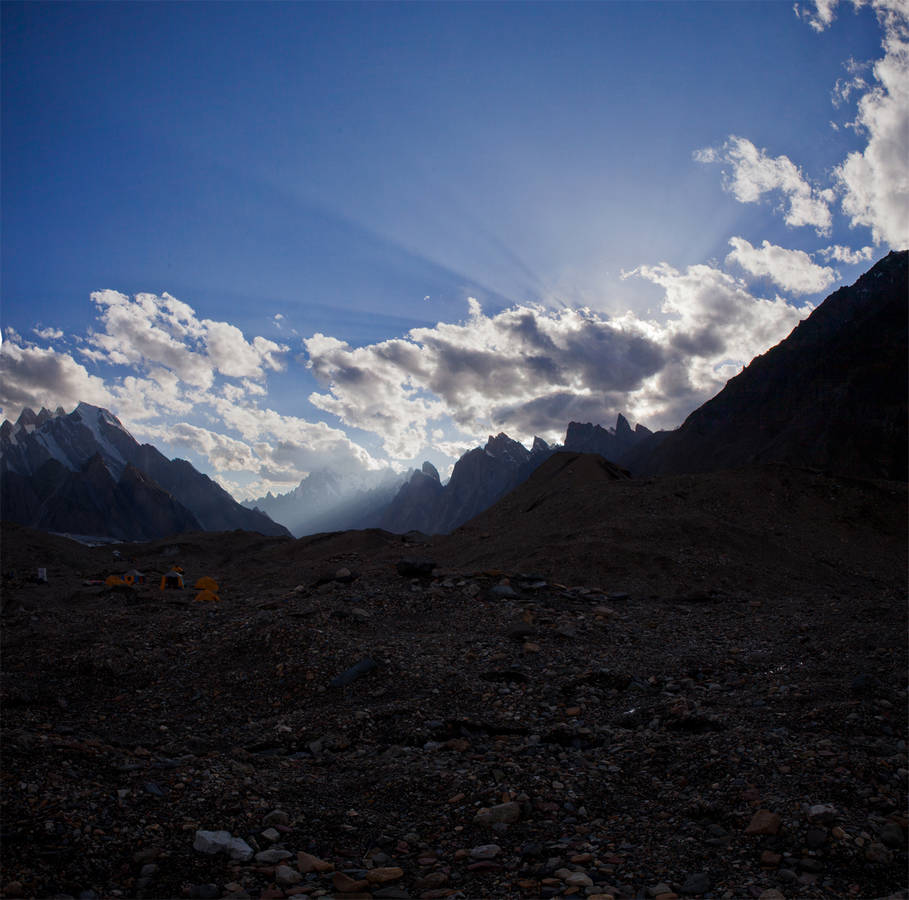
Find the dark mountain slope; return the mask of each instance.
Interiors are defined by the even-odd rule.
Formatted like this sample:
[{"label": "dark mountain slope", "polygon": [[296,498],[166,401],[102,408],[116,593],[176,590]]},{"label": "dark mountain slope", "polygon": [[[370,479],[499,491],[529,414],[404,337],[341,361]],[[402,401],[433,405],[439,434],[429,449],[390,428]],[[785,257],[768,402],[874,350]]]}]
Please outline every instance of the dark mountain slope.
[{"label": "dark mountain slope", "polygon": [[647,439],[622,460],[637,475],[708,471],[756,463],[779,462],[861,477],[905,480],[907,476],[907,295],[907,251],[890,253],[854,284],[834,292],[780,344],[755,359],[716,396],[690,415],[677,431]]},{"label": "dark mountain slope", "polygon": [[265,534],[289,536],[288,531],[259,511],[243,508],[221,487],[184,460],[169,460],[150,444],[140,445],[115,417],[105,410],[81,402],[72,413],[24,410],[15,425],[5,421],[0,428],[0,511],[3,519],[37,528],[79,534],[143,540],[187,530],[250,530]]}]

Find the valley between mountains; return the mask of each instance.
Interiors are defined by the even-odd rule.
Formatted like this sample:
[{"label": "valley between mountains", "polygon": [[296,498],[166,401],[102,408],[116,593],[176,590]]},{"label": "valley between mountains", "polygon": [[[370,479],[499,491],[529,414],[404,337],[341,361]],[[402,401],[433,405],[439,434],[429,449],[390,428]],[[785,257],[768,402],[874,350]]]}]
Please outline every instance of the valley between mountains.
[{"label": "valley between mountains", "polygon": [[[4,516],[2,526],[0,896],[71,898],[457,898],[755,898],[905,898],[907,892],[907,708],[906,253],[890,254],[854,285],[834,293],[785,341],[757,359],[673,433],[639,436],[621,462],[589,449],[533,448],[545,458],[490,505],[446,534],[374,527],[290,537],[284,529],[187,527],[154,537],[93,547]],[[48,413],[45,421],[4,426],[4,489],[31,515],[64,508],[44,501],[84,497],[85,471],[115,504],[139,487],[167,515],[244,515],[184,469],[165,465],[92,407],[76,418]],[[142,452],[155,460],[161,478],[183,475],[200,510],[167,506],[170,494],[132,462]],[[218,601],[198,600],[192,586],[204,575],[218,582]],[[162,592],[159,580],[177,565],[187,587]],[[68,429],[68,450],[39,441],[53,429]],[[106,582],[135,570],[146,576],[133,585]],[[87,440],[89,430],[113,449],[106,456]]]}]

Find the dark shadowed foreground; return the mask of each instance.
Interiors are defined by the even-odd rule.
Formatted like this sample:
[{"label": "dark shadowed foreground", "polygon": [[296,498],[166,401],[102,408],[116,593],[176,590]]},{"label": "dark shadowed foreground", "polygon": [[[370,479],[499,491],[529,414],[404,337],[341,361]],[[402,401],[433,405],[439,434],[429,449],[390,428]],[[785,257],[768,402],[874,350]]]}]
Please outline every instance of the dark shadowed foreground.
[{"label": "dark shadowed foreground", "polygon": [[[238,532],[193,534],[147,544],[94,548],[4,525],[2,885],[4,896],[141,897],[551,897],[887,897],[906,887],[906,484],[839,479],[781,466],[634,481],[592,456],[557,454],[517,491],[449,537],[411,542],[379,530],[291,540]],[[208,574],[221,584],[219,604],[193,602],[194,593],[84,584],[135,566],[157,580],[175,562],[183,566],[188,585]],[[198,831],[227,831],[235,852],[203,853]],[[48,584],[31,582],[38,566],[47,568]]]}]

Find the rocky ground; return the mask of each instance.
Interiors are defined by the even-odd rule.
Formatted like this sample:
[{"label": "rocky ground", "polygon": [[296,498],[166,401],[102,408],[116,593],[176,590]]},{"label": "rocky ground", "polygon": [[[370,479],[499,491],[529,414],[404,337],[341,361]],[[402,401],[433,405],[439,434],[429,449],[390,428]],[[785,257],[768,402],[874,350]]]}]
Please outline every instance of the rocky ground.
[{"label": "rocky ground", "polygon": [[[550,897],[858,898],[907,896],[907,704],[906,485],[827,478],[817,473],[773,467],[706,476],[616,481],[594,458],[561,455],[498,506],[445,539],[358,531],[293,541],[238,532],[186,535],[155,543],[94,548],[4,524],[2,634],[2,897],[281,897],[294,895],[389,898]],[[220,603],[196,603],[194,590],[161,593],[155,582],[175,562],[184,567],[188,584],[207,574],[221,583]],[[88,583],[134,567],[153,575],[152,584],[130,588]],[[33,582],[38,566],[47,568],[47,584]]]}]

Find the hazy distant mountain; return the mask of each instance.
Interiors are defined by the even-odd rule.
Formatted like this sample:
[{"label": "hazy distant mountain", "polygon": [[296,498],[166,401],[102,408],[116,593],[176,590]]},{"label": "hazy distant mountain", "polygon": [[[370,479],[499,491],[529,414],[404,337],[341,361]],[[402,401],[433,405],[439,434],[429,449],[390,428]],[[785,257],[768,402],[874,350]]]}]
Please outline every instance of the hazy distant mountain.
[{"label": "hazy distant mountain", "polygon": [[653,436],[633,450],[624,460],[635,475],[699,472],[774,461],[860,477],[906,480],[907,476],[907,314],[909,251],[892,252],[852,285],[834,292],[782,342],[754,360],[727,384],[720,393],[692,413],[678,430]]},{"label": "hazy distant mountain", "polygon": [[599,425],[589,423],[583,424],[571,421],[568,426],[564,446],[564,450],[582,453],[596,453],[611,461],[619,462],[645,438],[650,437],[653,433],[643,425],[637,424],[633,431],[624,415],[619,414],[615,428],[605,429]]},{"label": "hazy distant mountain", "polygon": [[449,533],[483,511],[523,482],[554,453],[560,450],[599,454],[611,462],[622,465],[625,455],[642,441],[652,436],[652,432],[639,424],[633,431],[624,415],[619,415],[615,428],[606,429],[599,425],[571,422],[568,427],[564,447],[550,445],[536,436],[531,451],[504,433],[489,437],[485,446],[475,448],[462,455],[455,465],[449,482],[443,487],[434,468],[426,463],[421,471],[414,472],[388,507],[379,524],[387,530],[399,533],[414,530],[430,533]]},{"label": "hazy distant mountain", "polygon": [[449,532],[487,507],[524,480],[545,459],[554,451],[538,437],[531,451],[501,432],[496,437],[490,436],[485,446],[468,451],[457,461],[447,484],[442,486],[435,468],[425,462],[422,471],[414,472],[385,511],[379,526],[395,533],[416,530],[428,533],[444,533]]},{"label": "hazy distant mountain", "polygon": [[297,537],[315,533],[376,527],[385,508],[393,498],[406,477],[388,470],[363,472],[357,475],[346,475],[324,468],[310,472],[292,492],[276,495],[269,493],[263,497],[243,502],[244,506],[251,509],[257,508],[285,526]]},{"label": "hazy distant mountain", "polygon": [[24,409],[15,425],[5,420],[0,427],[0,511],[3,519],[46,530],[141,540],[187,530],[248,530],[270,535],[285,535],[289,532],[260,512],[243,508],[223,489],[184,460],[169,460],[151,445],[140,445],[110,412],[82,402],[72,412]]}]

